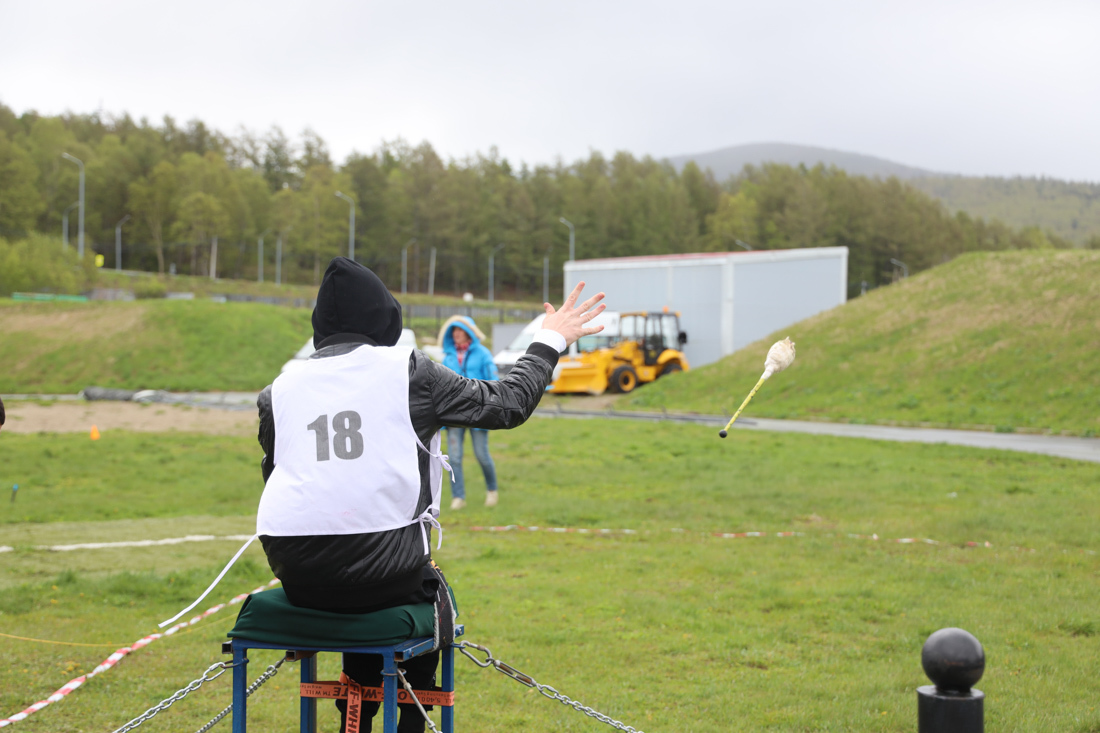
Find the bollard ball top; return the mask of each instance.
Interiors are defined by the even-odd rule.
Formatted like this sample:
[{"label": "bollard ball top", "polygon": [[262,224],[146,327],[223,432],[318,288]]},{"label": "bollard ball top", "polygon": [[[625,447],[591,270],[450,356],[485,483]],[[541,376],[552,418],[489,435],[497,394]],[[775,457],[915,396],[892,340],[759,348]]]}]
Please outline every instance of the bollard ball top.
[{"label": "bollard ball top", "polygon": [[720,439],[721,438],[726,438],[728,434],[727,430],[723,429],[719,432]]},{"label": "bollard ball top", "polygon": [[921,661],[924,671],[940,691],[966,692],[980,680],[983,674],[985,665],[985,655],[981,644],[970,632],[957,628],[943,628],[931,634],[922,648]]}]

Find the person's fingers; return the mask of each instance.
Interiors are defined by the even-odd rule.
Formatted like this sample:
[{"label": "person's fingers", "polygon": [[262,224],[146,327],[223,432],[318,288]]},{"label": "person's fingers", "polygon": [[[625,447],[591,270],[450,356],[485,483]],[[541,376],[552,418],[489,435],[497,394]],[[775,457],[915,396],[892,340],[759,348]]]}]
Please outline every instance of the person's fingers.
[{"label": "person's fingers", "polygon": [[565,305],[571,307],[574,305],[585,285],[585,281],[580,281],[577,285],[566,299]]},{"label": "person's fingers", "polygon": [[582,315],[583,321],[586,322],[590,321],[606,309],[606,304],[600,304],[599,306],[593,309],[589,310]]},{"label": "person's fingers", "polygon": [[592,335],[600,332],[605,329],[604,325],[599,325],[595,326],[586,326],[582,328],[583,335]]},{"label": "person's fingers", "polygon": [[544,303],[543,305],[546,315],[554,315],[555,311],[554,307],[549,303]]},{"label": "person's fingers", "polygon": [[579,310],[583,311],[587,311],[593,307],[597,303],[602,300],[605,296],[604,292],[600,292],[590,298],[586,301],[580,306]]}]

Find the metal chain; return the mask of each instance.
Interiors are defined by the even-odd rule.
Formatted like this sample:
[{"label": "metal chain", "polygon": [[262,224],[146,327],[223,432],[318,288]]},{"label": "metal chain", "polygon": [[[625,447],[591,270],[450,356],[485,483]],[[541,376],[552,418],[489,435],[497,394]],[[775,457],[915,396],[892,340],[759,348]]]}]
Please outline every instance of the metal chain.
[{"label": "metal chain", "polygon": [[[558,701],[575,710],[626,733],[643,733],[641,731],[611,718],[564,695],[551,686],[541,684],[531,677],[511,666],[495,658],[487,647],[462,640],[454,645],[463,654],[480,667],[486,668],[491,667],[526,686],[537,689],[541,694],[550,699]],[[468,649],[474,649],[484,653],[486,658],[483,662],[472,654]]]},{"label": "metal chain", "polygon": [[438,733],[438,730],[417,697],[413,688],[404,675],[404,671],[399,668],[396,671],[398,678],[405,689],[413,700],[417,708],[423,717],[429,729],[434,733]]},{"label": "metal chain", "polygon": [[[231,663],[218,662],[206,669],[203,675],[158,704],[114,731],[113,733],[125,733],[138,727],[172,705],[198,689],[205,683],[218,678],[227,670],[236,665]],[[260,687],[278,672],[278,668],[284,663],[285,658],[279,660],[273,665],[268,666],[266,672],[250,685],[246,691],[246,698],[250,696]],[[226,716],[232,709],[231,705],[223,710],[213,719],[202,727],[197,733],[205,733]],[[210,674],[214,670],[219,670],[214,674]]]},{"label": "metal chain", "polygon": [[[116,730],[112,733],[125,733],[136,728],[162,711],[167,709],[177,702],[198,689],[205,683],[218,678],[234,665],[223,662],[219,662],[208,667],[200,677],[175,693]],[[212,674],[214,670],[218,671]]]},{"label": "metal chain", "polygon": [[[246,699],[249,697],[265,683],[277,674],[279,669],[286,660],[285,657],[279,659],[276,663],[267,667],[266,671],[251,684],[246,690],[245,695]],[[211,720],[196,731],[196,733],[206,733],[231,712],[234,706],[230,704]]]}]

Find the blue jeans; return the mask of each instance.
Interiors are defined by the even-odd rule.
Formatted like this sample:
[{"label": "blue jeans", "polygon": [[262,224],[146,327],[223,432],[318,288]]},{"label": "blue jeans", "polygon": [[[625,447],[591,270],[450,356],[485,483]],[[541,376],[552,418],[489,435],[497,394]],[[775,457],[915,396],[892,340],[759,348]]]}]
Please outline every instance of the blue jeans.
[{"label": "blue jeans", "polygon": [[[447,427],[447,445],[449,461],[453,471],[454,481],[451,485],[452,498],[465,499],[464,477],[462,464],[463,454],[463,447],[466,428]],[[492,492],[498,490],[495,467],[488,450],[488,431],[481,429],[470,429],[474,452],[484,474],[487,491]]]}]

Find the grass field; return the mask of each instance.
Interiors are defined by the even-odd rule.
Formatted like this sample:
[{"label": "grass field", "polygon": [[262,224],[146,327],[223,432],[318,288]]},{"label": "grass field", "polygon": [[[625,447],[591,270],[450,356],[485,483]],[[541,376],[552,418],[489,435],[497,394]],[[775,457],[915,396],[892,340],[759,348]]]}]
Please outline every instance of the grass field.
[{"label": "grass field", "polygon": [[732,414],[761,374],[766,351],[773,341],[788,335],[797,343],[798,357],[792,369],[767,382],[751,405],[747,416],[975,428],[1003,431],[1030,431],[1100,436],[1100,278],[1100,251],[1041,251],[970,254],[891,286],[880,288],[847,304],[785,329],[716,363],[654,383],[618,402],[618,408]]},{"label": "grass field", "polygon": [[[989,664],[982,682],[989,730],[1100,732],[1100,616],[1096,609],[1100,466],[1022,454],[740,431],[720,442],[709,427],[536,419],[521,429],[492,437],[503,500],[493,511],[481,508],[480,472],[469,466],[470,508],[444,515],[444,546],[436,555],[454,586],[470,638],[540,681],[645,731],[910,731],[916,727],[915,687],[925,683],[918,656],[926,635],[943,626],[966,627],[984,643]],[[18,500],[1,504],[0,543],[17,549],[0,557],[0,632],[24,637],[106,644],[103,648],[67,647],[0,638],[0,715],[11,715],[99,662],[118,645],[139,639],[192,599],[236,548],[232,542],[59,553],[31,549],[42,544],[250,532],[260,489],[254,438],[108,433],[94,445],[82,435],[1,435],[0,486],[21,483]],[[213,660],[235,613],[228,609],[183,633],[135,653],[64,700],[15,725],[29,731],[110,731],[196,677]],[[459,724],[467,731],[600,730],[603,726],[459,657]],[[254,696],[249,720],[256,730],[287,730],[295,726],[295,668],[289,668]],[[229,702],[228,677],[211,684],[144,726],[145,730],[195,729]],[[261,553],[253,547],[209,600],[218,602],[270,579]],[[638,534],[609,536],[474,530],[483,524],[635,529]],[[711,532],[798,531],[802,536],[722,539]],[[942,544],[901,544],[850,538],[849,534],[936,539]],[[279,655],[254,653],[254,675]],[[324,703],[322,725],[334,730],[331,705]],[[322,675],[335,676],[335,659],[322,660]]]}]

